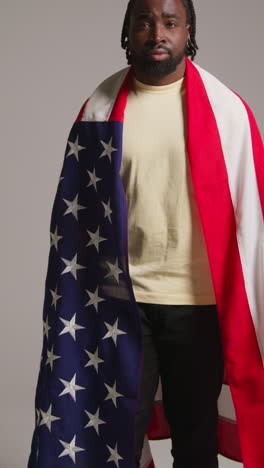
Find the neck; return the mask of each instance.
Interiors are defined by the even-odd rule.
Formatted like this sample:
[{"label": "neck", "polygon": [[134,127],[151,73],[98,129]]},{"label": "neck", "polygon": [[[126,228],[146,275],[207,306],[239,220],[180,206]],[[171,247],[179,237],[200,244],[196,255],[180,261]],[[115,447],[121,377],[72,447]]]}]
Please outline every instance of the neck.
[{"label": "neck", "polygon": [[137,66],[133,66],[133,72],[136,79],[141,82],[148,85],[155,86],[162,86],[170,84],[179,80],[184,77],[186,68],[186,64],[185,57],[182,62],[178,65],[176,70],[173,72],[163,77],[159,77],[151,76],[147,75],[139,70]]}]

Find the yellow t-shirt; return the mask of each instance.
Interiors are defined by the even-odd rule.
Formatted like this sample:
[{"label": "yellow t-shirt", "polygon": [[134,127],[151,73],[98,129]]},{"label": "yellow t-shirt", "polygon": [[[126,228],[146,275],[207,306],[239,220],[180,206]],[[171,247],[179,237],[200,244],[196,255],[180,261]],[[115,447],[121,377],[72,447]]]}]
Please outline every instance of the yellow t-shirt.
[{"label": "yellow t-shirt", "polygon": [[205,245],[198,210],[193,191],[185,145],[186,136],[185,121],[185,93],[184,78],[169,85],[163,86],[149,86],[135,80],[129,93],[125,112],[123,142],[123,154],[120,172],[127,200],[128,210],[128,254],[130,275],[136,300],[140,302],[166,304],[215,304],[215,299]]}]

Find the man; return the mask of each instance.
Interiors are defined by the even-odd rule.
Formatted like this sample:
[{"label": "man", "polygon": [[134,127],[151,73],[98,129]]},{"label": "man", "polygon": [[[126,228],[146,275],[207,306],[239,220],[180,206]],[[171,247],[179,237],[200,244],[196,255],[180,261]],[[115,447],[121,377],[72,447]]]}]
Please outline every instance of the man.
[{"label": "man", "polygon": [[51,218],[51,249],[46,285],[43,353],[36,396],[36,424],[28,468],[83,466],[96,467],[113,466],[130,468],[144,465],[142,447],[151,418],[159,377],[161,381],[164,407],[172,442],[173,466],[179,468],[214,468],[218,466],[217,402],[224,378],[224,364],[235,407],[244,468],[260,468],[264,466],[262,435],[264,416],[263,324],[264,306],[262,290],[264,271],[263,213],[264,203],[263,145],[251,112],[242,100],[212,76],[189,61],[186,57],[194,58],[197,51],[195,13],[192,0],[130,0],[121,37],[130,68],[119,72],[100,85],[82,109],[69,137],[63,168]]},{"label": "man", "polygon": [[149,425],[160,373],[166,415],[170,428],[173,455],[176,467],[195,466],[211,468],[216,467],[218,450],[217,437],[217,402],[223,378],[223,364],[214,295],[203,237],[187,164],[185,141],[185,90],[183,80],[186,66],[185,55],[187,50],[194,56],[196,51],[194,12],[191,1],[130,1],[123,31],[123,45],[126,49],[128,62],[133,64],[134,76],[134,87],[129,91],[124,123],[123,155],[121,172],[128,202],[128,227],[130,270],[135,297],[139,304],[144,334],[144,364],[136,422],[136,458],[139,465],[145,435]]}]

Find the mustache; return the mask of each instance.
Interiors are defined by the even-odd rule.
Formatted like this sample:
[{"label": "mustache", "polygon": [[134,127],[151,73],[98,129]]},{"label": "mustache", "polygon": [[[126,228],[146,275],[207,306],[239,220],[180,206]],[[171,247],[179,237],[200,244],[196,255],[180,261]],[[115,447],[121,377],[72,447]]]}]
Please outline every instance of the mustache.
[{"label": "mustache", "polygon": [[171,55],[171,50],[165,46],[159,46],[161,45],[155,46],[151,45],[147,47],[146,47],[143,52],[144,55],[148,55],[151,52],[156,51],[154,50],[160,51],[164,51]]}]

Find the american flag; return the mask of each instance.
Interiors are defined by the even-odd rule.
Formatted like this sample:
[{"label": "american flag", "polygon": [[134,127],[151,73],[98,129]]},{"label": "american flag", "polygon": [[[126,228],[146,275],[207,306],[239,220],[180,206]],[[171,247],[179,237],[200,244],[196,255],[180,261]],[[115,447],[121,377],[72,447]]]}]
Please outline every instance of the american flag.
[{"label": "american flag", "polygon": [[[28,468],[109,467],[134,468],[135,415],[141,366],[141,328],[128,265],[127,204],[120,175],[124,113],[132,70],[124,69],[102,83],[83,107],[69,135],[63,166],[52,212],[50,232],[51,240],[43,314],[43,348],[35,399],[36,417]],[[263,430],[264,418],[264,298],[263,294],[264,266],[264,196],[263,143],[252,113],[242,99],[203,69],[186,59],[186,90],[187,150],[195,193],[201,218],[216,297],[226,368],[226,376],[220,403],[219,434],[220,453],[244,463],[245,468],[264,468]],[[159,396],[148,434],[150,438],[168,437],[169,433]],[[150,468],[153,464],[147,438],[140,468]]]}]

